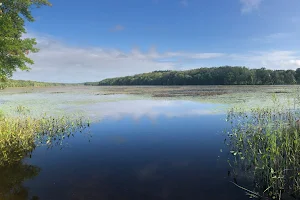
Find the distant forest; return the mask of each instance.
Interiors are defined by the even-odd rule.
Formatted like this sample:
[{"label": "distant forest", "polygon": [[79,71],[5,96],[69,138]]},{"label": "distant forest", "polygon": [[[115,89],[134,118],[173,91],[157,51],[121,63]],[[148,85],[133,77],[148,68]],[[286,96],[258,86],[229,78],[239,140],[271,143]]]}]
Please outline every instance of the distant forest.
[{"label": "distant forest", "polygon": [[54,83],[38,82],[34,81],[18,80],[14,80],[10,79],[6,81],[0,81],[0,89],[3,89],[9,87],[37,87],[54,86],[65,86],[69,84],[59,83]]},{"label": "distant forest", "polygon": [[189,70],[181,71],[156,71],[148,73],[139,74],[131,76],[112,78],[105,79],[99,82],[93,82],[85,83],[85,85],[156,85],[283,85],[300,84],[300,67],[296,70],[270,70],[265,68],[255,69],[250,69],[245,67],[235,66],[223,66],[221,67],[201,68]]}]

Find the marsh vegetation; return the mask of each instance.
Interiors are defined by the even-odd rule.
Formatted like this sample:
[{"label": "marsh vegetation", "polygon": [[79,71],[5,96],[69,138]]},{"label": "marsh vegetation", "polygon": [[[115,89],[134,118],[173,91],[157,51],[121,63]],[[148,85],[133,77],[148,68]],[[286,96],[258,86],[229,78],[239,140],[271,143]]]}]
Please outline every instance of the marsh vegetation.
[{"label": "marsh vegetation", "polygon": [[37,146],[44,145],[51,147],[54,145],[58,145],[63,146],[64,139],[74,135],[75,132],[81,132],[91,125],[88,121],[84,121],[82,117],[76,117],[72,118],[63,116],[61,117],[53,117],[44,115],[43,117],[35,118],[26,115],[27,109],[21,106],[17,106],[17,112],[22,113],[18,116],[10,117],[4,115],[3,113],[0,117],[0,166],[5,166],[13,164],[20,161],[24,158],[30,155]]},{"label": "marsh vegetation", "polygon": [[[224,142],[229,146],[231,155],[232,155],[228,161],[232,169],[232,174],[234,178],[235,184],[243,189],[252,197],[260,198],[285,199],[292,197],[299,198],[300,196],[300,113],[296,106],[292,109],[286,105],[281,105],[274,94],[273,99],[274,104],[272,108],[258,108],[245,111],[245,110],[237,108],[232,109],[228,112],[227,121],[231,123],[231,128],[227,133],[227,137]],[[237,185],[238,178],[246,178],[253,183],[250,191]]]},{"label": "marsh vegetation", "polygon": [[[227,166],[231,168],[230,173],[236,181],[232,187],[230,196],[237,196],[241,186],[251,197],[282,199],[292,196],[299,197],[298,184],[300,180],[299,170],[300,154],[300,140],[298,124],[300,113],[298,108],[299,93],[296,86],[187,86],[153,87],[83,87],[71,87],[45,88],[36,88],[27,93],[22,93],[20,88],[16,89],[5,89],[1,95],[3,101],[2,108],[7,108],[1,113],[0,130],[0,171],[9,174],[10,178],[4,179],[2,183],[7,189],[0,195],[3,199],[16,198],[25,199],[26,195],[33,196],[34,192],[29,195],[22,182],[39,176],[41,168],[53,176],[52,165],[48,166],[42,164],[47,159],[34,153],[40,150],[55,147],[65,147],[70,138],[76,133],[87,132],[90,124],[87,120],[88,114],[75,116],[68,112],[80,107],[94,115],[98,120],[97,109],[107,117],[117,115],[121,122],[112,120],[105,124],[105,129],[99,129],[101,123],[97,124],[95,131],[99,132],[91,146],[84,146],[82,140],[76,141],[75,146],[76,151],[64,150],[53,153],[56,158],[51,158],[58,170],[71,167],[68,162],[65,167],[60,161],[66,153],[69,158],[73,157],[72,166],[81,172],[85,170],[98,175],[102,165],[112,169],[112,173],[116,173],[118,166],[122,167],[128,165],[128,171],[120,173],[115,180],[121,181],[123,174],[130,174],[138,160],[132,158],[132,154],[152,160],[162,153],[167,157],[160,159],[176,163],[185,163],[177,165],[186,166],[177,174],[184,173],[187,178],[191,176],[188,171],[198,169],[192,175],[199,174],[198,180],[202,187],[213,188],[215,184],[207,185],[209,181],[203,173],[207,174],[210,169],[203,167],[209,164],[213,166],[217,160],[214,153],[219,152],[220,144],[222,137],[215,138],[215,133],[224,126],[216,120],[225,118],[225,109],[217,113],[212,113],[218,104],[201,104],[204,100],[236,106],[228,112],[227,119],[230,125],[226,139],[227,149],[229,153],[229,166],[226,158],[220,171],[211,171],[211,173],[220,172],[212,179],[223,183],[222,187],[229,182],[222,177],[227,174]],[[143,126],[136,126],[136,122],[126,121],[120,113],[139,118],[146,115],[152,118],[165,115],[169,119],[161,118],[163,122],[153,126],[147,125],[147,120],[143,118]],[[36,113],[35,111],[45,107],[54,110],[62,110],[58,115]],[[189,187],[184,194],[190,194],[195,183],[185,180],[181,180]],[[100,187],[99,178],[92,179],[93,175],[85,178],[88,185],[93,181]],[[144,147],[137,145],[137,141],[158,154],[149,157],[150,151],[143,151]],[[165,173],[170,173],[169,169],[156,169],[155,173],[161,173],[159,177],[165,177]],[[101,196],[99,192],[91,186],[81,190],[89,189],[94,192],[97,197]],[[186,152],[184,160],[176,160],[181,151]],[[194,159],[203,160],[197,167],[193,165]],[[103,170],[109,185],[110,172]],[[177,116],[178,121],[171,126],[172,116]],[[256,109],[252,104],[254,99],[261,107]],[[172,145],[172,151],[162,150],[162,146],[169,149],[168,145]],[[162,168],[169,162],[163,161],[167,163],[154,164]],[[12,174],[15,170],[19,171],[18,178]],[[251,185],[245,185],[242,180],[249,180]],[[130,160],[131,164],[126,163],[123,156]],[[170,180],[161,178],[163,184],[171,184],[163,182]],[[150,136],[147,131],[153,131],[154,135]],[[195,158],[186,159],[191,155],[195,154]],[[200,153],[211,151],[206,156]],[[43,184],[47,184],[48,180],[41,180]],[[213,146],[205,144],[214,141]],[[169,163],[172,170],[176,170],[173,165]],[[56,181],[62,181],[60,177],[56,177]],[[114,143],[107,139],[113,137]],[[74,172],[75,179],[80,177]],[[148,183],[155,179],[151,176]],[[83,160],[89,165],[83,166]],[[116,186],[112,183],[109,187],[113,188]],[[140,153],[133,153],[131,148]],[[111,158],[111,151],[116,157]],[[112,159],[117,163],[110,164]],[[193,149],[189,149],[189,145],[193,145]],[[178,177],[174,173],[171,178]],[[180,137],[180,143],[175,139]],[[47,151],[51,156],[53,151]],[[173,183],[180,183],[179,179]],[[147,193],[150,197],[154,193]],[[224,94],[215,94],[220,91]],[[133,188],[138,188],[139,183]],[[207,138],[213,138],[210,142]],[[34,191],[40,191],[36,187]],[[116,194],[121,191],[115,190]],[[173,195],[177,192],[172,190]],[[125,94],[119,96],[114,94]],[[136,129],[132,127],[141,127]]]},{"label": "marsh vegetation", "polygon": [[74,136],[75,133],[89,134],[88,129],[90,122],[82,117],[76,116],[71,117],[61,116],[51,116],[45,115],[35,118],[30,116],[30,110],[24,106],[20,105],[11,111],[18,114],[11,116],[2,111],[0,115],[0,195],[0,199],[8,200],[17,199],[23,200],[28,199],[39,199],[38,197],[29,195],[29,189],[23,185],[24,181],[32,179],[40,174],[41,168],[24,162],[24,159],[30,158],[34,150],[38,147],[44,146],[47,148],[59,147],[61,149],[67,145],[66,139]]},{"label": "marsh vegetation", "polygon": [[[85,4],[79,16],[77,11],[81,2],[63,5],[57,2],[53,13],[35,12],[36,8],[53,5],[47,0],[0,0],[0,181],[0,200],[77,199],[153,199],[161,200],[202,199],[221,199],[240,200],[245,198],[244,193],[239,196],[240,188],[251,198],[286,200],[290,198],[300,198],[300,111],[298,107],[300,100],[300,92],[296,85],[300,83],[299,59],[296,51],[276,51],[272,50],[257,51],[248,45],[243,44],[255,35],[261,37],[253,40],[267,46],[275,44],[272,39],[280,40],[289,35],[294,42],[293,31],[271,33],[277,28],[263,19],[260,28],[265,24],[273,29],[261,31],[272,35],[256,34],[250,31],[260,30],[243,22],[231,30],[237,37],[227,31],[222,39],[215,30],[226,25],[226,19],[235,19],[234,14],[230,17],[219,17],[207,23],[210,27],[201,29],[201,38],[197,32],[197,19],[212,19],[209,15],[203,18],[208,12],[199,12],[202,16],[193,19],[174,14],[178,8],[166,5],[173,12],[162,12],[164,16],[159,16],[163,3],[145,6],[158,16],[152,17],[131,2],[129,10],[113,4],[97,5],[96,1]],[[126,49],[132,38],[120,36],[124,33],[104,34],[103,28],[112,23],[108,13],[115,15],[117,10],[122,10],[123,24],[116,25],[112,32],[123,31],[126,20],[143,13],[139,25],[145,23],[163,27],[157,20],[163,18],[165,23],[177,21],[172,26],[163,30],[156,30],[157,34],[168,35],[166,31],[171,31],[172,37],[163,39],[157,52],[153,47],[148,54],[134,48],[131,53],[120,50],[101,48],[90,42],[98,39],[96,34],[102,32],[108,48],[110,42],[116,43],[115,34],[119,34],[120,45]],[[34,62],[33,58],[39,58],[32,76],[19,76],[42,80],[54,80],[75,81],[82,78],[93,80],[98,77],[107,77],[115,74],[124,75],[157,67],[161,69],[178,69],[213,62],[244,62],[254,66],[259,63],[282,70],[272,70],[264,68],[252,69],[241,66],[227,66],[192,69],[183,71],[167,70],[106,79],[96,82],[87,82],[83,84],[65,84],[30,81],[12,80],[16,72],[28,71]],[[259,12],[261,0],[251,1],[242,1],[241,13]],[[227,127],[225,142],[229,158],[216,157],[224,136],[215,133]],[[89,134],[90,122],[86,119],[92,115],[96,133],[94,143],[82,139],[83,133]],[[164,45],[188,32],[184,30],[191,30],[179,49],[172,45],[166,49]],[[199,43],[208,43],[212,35],[220,49],[212,43],[204,46],[209,54],[190,43],[197,39],[204,40]],[[75,37],[65,37],[63,33],[84,34],[73,46]],[[180,2],[187,10],[198,6],[185,0]],[[137,32],[128,26],[127,35],[132,36],[143,34],[141,29]],[[242,51],[234,53],[225,44],[240,46]],[[39,14],[38,24],[28,29],[27,24],[36,20],[33,14]],[[97,25],[99,17],[105,13],[105,25]],[[86,21],[90,29],[97,26],[97,30],[87,30],[79,25]],[[227,107],[237,106],[228,111],[227,120],[230,126],[223,120]],[[48,28],[58,30],[45,35],[36,32],[35,28],[46,34]],[[37,57],[29,55],[38,52],[37,41],[43,53]],[[218,13],[237,13],[237,6],[231,6],[234,12],[224,12],[214,9]],[[223,175],[233,175],[233,186]],[[63,149],[68,141],[73,142],[73,148]],[[147,30],[146,39],[155,40],[156,34],[150,36]],[[73,86],[48,89],[43,86]],[[91,43],[90,49],[82,46],[84,42]],[[68,26],[62,26],[61,13]],[[251,185],[244,185],[241,180],[247,180]],[[287,14],[284,19],[296,18]],[[288,25],[290,20],[279,20]],[[57,41],[56,37],[70,40]],[[212,112],[219,105],[222,109]],[[236,15],[240,23],[243,17]],[[217,21],[217,29],[212,26]],[[188,29],[190,23],[194,29]],[[143,49],[146,44],[139,44]],[[127,85],[140,87],[123,87]],[[218,49],[225,52],[214,52]],[[82,115],[74,115],[75,111]],[[229,163],[231,170],[227,171]]]}]

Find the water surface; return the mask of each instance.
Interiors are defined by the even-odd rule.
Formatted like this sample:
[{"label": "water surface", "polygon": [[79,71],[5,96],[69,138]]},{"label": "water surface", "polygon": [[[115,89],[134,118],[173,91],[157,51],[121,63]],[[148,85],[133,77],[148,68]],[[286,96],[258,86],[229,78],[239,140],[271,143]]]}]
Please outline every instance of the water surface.
[{"label": "water surface", "polygon": [[[224,148],[222,131],[229,125],[225,122],[225,114],[221,112],[215,112],[222,105],[214,104],[203,104],[187,101],[179,101],[128,100],[124,101],[94,104],[85,108],[91,112],[104,111],[101,120],[92,124],[89,135],[77,133],[74,138],[68,139],[64,146],[57,146],[51,149],[44,147],[39,147],[35,150],[30,158],[26,158],[22,164],[2,169],[2,177],[5,171],[5,181],[0,182],[0,189],[5,187],[5,191],[12,191],[9,199],[20,199],[63,200],[67,199],[82,200],[90,199],[113,200],[127,200],[168,199],[172,200],[203,199],[248,199],[242,190],[230,183],[227,174],[229,168],[226,161],[227,155]],[[219,149],[224,149],[222,154]],[[18,177],[16,182],[16,171]]]}]

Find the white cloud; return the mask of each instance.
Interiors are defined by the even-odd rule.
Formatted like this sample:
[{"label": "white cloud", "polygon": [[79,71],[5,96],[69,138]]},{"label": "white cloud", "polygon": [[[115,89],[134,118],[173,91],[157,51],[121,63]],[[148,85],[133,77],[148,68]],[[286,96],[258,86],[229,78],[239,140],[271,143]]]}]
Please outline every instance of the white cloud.
[{"label": "white cloud", "polygon": [[167,52],[165,55],[165,57],[179,57],[191,59],[208,59],[220,57],[227,55],[223,53],[191,53],[175,52]]},{"label": "white cloud", "polygon": [[289,60],[289,63],[295,66],[300,67],[300,59],[298,60]]},{"label": "white cloud", "polygon": [[[221,53],[208,53],[166,52],[160,53],[152,46],[148,52],[142,52],[137,47],[128,52],[121,51],[116,49],[91,48],[78,48],[70,46],[48,36],[33,35],[27,34],[26,37],[33,37],[37,38],[38,46],[41,52],[29,55],[35,62],[30,72],[16,72],[12,78],[16,79],[31,80],[53,82],[75,82],[98,81],[106,78],[130,75],[158,70],[172,70],[196,68],[200,66],[204,67],[217,66],[213,63],[219,63],[219,65],[227,65],[225,64],[246,66],[252,68],[258,68],[265,67],[271,69],[295,69],[300,67],[300,52],[294,51],[283,51],[279,50],[263,51],[256,51],[245,53],[235,53],[231,54]],[[282,34],[274,34],[271,38],[282,37]],[[194,64],[188,64],[189,60]]]},{"label": "white cloud", "polygon": [[269,69],[282,69],[286,70],[288,69],[292,69],[294,70],[300,66],[300,52],[292,51],[279,51],[273,50],[273,51],[251,52],[250,52],[246,54],[233,54],[229,56],[232,59],[237,61],[241,61],[248,64],[247,66],[251,67],[252,68],[256,68],[265,67]]},{"label": "white cloud", "polygon": [[259,8],[260,5],[263,0],[240,0],[240,1],[242,5],[241,12],[244,13],[248,13]]},{"label": "white cloud", "polygon": [[134,48],[131,52],[125,52],[115,49],[89,48],[78,48],[70,46],[48,36],[42,36],[33,34],[27,34],[26,37],[33,37],[37,38],[39,52],[35,54],[30,54],[30,56],[35,62],[30,72],[16,72],[13,77],[15,79],[34,80],[52,82],[74,82],[97,81],[110,77],[122,76],[159,70],[175,69],[176,63],[175,61],[160,62],[159,59],[178,58],[201,59],[210,59],[222,56],[224,54],[216,53],[197,53],[171,52],[159,53],[153,47],[147,52],[141,52],[138,48]]},{"label": "white cloud", "polygon": [[123,117],[128,115],[137,120],[142,117],[146,116],[153,120],[158,118],[159,116],[163,116],[171,118],[173,117],[196,116],[217,114],[223,111],[221,106],[217,111],[215,105],[207,104],[198,105],[198,103],[185,101],[175,101],[159,100],[155,101],[151,100],[135,100],[133,101],[123,101],[113,102],[99,103],[87,105],[76,105],[76,109],[84,110],[87,115],[91,117],[103,118],[107,118],[122,119]]}]

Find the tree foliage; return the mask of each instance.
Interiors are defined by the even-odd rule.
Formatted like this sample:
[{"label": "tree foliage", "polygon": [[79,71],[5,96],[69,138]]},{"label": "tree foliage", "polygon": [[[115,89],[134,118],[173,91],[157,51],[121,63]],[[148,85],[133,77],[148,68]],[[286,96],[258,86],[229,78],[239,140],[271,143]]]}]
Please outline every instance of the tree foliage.
[{"label": "tree foliage", "polygon": [[223,67],[201,68],[183,71],[157,71],[130,76],[113,78],[105,79],[99,82],[93,83],[85,83],[85,85],[272,85],[295,84],[300,84],[300,69],[295,70],[270,70],[265,68],[255,69],[250,69],[245,67],[235,66],[234,67],[228,66],[221,66]]},{"label": "tree foliage", "polygon": [[23,38],[23,36],[26,32],[25,27],[25,21],[31,22],[35,21],[30,11],[34,8],[38,8],[45,5],[50,6],[51,4],[46,0],[1,0],[0,3],[0,79],[5,80],[13,75],[13,74],[17,69],[24,70],[29,70],[28,64],[33,64],[33,60],[28,57],[29,52],[35,53],[39,50],[35,47],[36,43],[35,39],[31,38]]},{"label": "tree foliage", "polygon": [[80,85],[78,84],[74,84],[58,83],[40,82],[35,81],[19,80],[14,80],[8,79],[8,80],[1,82],[0,80],[0,90],[9,87],[39,87],[56,86],[67,86],[71,85],[73,86]]}]

